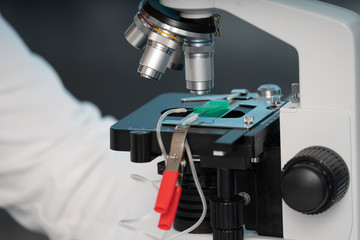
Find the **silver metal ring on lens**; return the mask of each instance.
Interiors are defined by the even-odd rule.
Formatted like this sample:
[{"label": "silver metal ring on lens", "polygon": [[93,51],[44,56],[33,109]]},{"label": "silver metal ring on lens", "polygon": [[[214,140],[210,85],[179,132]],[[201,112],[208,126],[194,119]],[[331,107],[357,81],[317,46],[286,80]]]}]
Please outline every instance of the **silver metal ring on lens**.
[{"label": "silver metal ring on lens", "polygon": [[138,71],[141,75],[147,78],[155,80],[159,80],[164,73],[170,61],[171,56],[172,56],[178,47],[179,41],[176,41],[176,38],[168,36],[165,34],[161,34],[161,29],[156,31],[152,31],[149,36],[148,44],[144,53],[140,61],[140,65]]},{"label": "silver metal ring on lens", "polygon": [[155,70],[143,65],[140,65],[138,71],[142,77],[143,77],[147,78],[151,80],[154,80],[159,81],[163,74]]},{"label": "silver metal ring on lens", "polygon": [[198,95],[202,95],[210,92],[210,91],[214,86],[214,82],[213,80],[203,81],[190,81],[186,80],[186,85],[187,89],[189,89],[192,94]]}]

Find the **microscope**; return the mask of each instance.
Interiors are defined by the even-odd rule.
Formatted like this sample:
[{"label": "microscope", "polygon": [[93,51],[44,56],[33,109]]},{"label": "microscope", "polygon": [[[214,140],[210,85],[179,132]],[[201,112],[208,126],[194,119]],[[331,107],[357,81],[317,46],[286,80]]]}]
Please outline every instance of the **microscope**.
[{"label": "microscope", "polygon": [[[111,150],[131,151],[131,160],[138,163],[151,161],[163,152],[156,136],[158,119],[165,111],[182,108],[186,110],[170,114],[163,121],[160,129],[164,147],[169,154],[167,162],[158,166],[159,173],[163,175],[155,210],[161,214],[161,218],[171,211],[175,218],[173,226],[177,231],[182,231],[192,225],[199,218],[202,207],[188,167],[184,149],[186,138],[194,157],[198,176],[207,201],[208,211],[204,221],[191,234],[207,233],[215,240],[264,240],[268,239],[307,240],[360,240],[360,161],[360,16],[350,11],[318,1],[301,0],[145,0],[139,4],[139,10],[125,35],[130,44],[139,49],[145,49],[138,71],[143,77],[159,81],[167,68],[178,70],[185,68],[186,87],[193,94],[167,93],[156,98],[111,127]],[[231,93],[220,95],[208,95],[214,84],[214,37],[219,34],[220,16],[213,13],[217,9],[224,10],[293,46],[298,51],[299,63],[299,84],[292,84],[292,97],[284,98],[279,87],[273,84],[261,85],[255,94],[245,89],[234,89]],[[253,231],[252,235],[243,234],[248,230]],[[177,195],[177,190],[181,187],[182,193]]]}]

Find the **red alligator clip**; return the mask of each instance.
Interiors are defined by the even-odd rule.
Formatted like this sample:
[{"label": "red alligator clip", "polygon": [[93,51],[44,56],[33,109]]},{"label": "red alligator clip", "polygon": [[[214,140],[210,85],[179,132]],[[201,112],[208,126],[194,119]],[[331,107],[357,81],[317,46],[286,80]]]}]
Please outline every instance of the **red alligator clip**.
[{"label": "red alligator clip", "polygon": [[172,197],[171,203],[166,213],[161,214],[159,222],[158,227],[163,230],[169,230],[171,227],[175,218],[182,190],[181,186],[176,186],[175,189],[174,193]]},{"label": "red alligator clip", "polygon": [[[181,187],[182,175],[184,164],[181,164],[183,157],[184,149],[184,145],[186,137],[187,132],[189,127],[185,125],[180,125],[176,127],[176,128],[172,138],[170,152],[168,161],[166,166],[160,186],[154,210],[161,214],[159,223],[158,227],[163,230],[169,230],[171,227],[175,217],[181,193],[182,189]],[[179,170],[181,173],[180,175]]]},{"label": "red alligator clip", "polygon": [[158,194],[154,210],[160,214],[164,214],[169,211],[168,210],[169,206],[172,201],[173,196],[176,188],[176,184],[178,180],[179,176],[179,172],[177,171],[167,171],[165,170],[158,193]]}]

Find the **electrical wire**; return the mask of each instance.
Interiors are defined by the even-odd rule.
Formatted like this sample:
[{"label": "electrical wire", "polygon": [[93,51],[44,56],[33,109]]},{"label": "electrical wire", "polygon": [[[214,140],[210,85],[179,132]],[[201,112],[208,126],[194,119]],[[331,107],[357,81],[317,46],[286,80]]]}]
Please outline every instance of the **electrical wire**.
[{"label": "electrical wire", "polygon": [[[195,166],[190,147],[186,139],[185,144],[185,148],[188,158],[190,165],[190,167],[195,184],[201,200],[203,209],[202,214],[197,222],[192,226],[185,230],[166,239],[167,240],[172,240],[177,238],[192,231],[198,227],[203,221],[206,216],[207,210],[207,208],[206,199],[203,192],[197,175]],[[158,143],[162,152],[162,154],[165,160],[167,160],[167,154],[164,145],[162,141],[160,129],[163,122],[166,117],[171,114],[174,113],[186,112],[187,110],[184,108],[181,108],[177,109],[173,109],[169,110],[162,114],[162,115],[159,119],[157,126],[157,137]],[[188,124],[195,120],[198,116],[199,115],[194,115],[194,117],[189,120],[186,121],[182,124]]]},{"label": "electrical wire", "polygon": [[[156,213],[152,211],[140,217],[132,219],[123,219],[119,221],[119,225],[124,228],[134,232],[140,234],[149,239],[154,240],[160,240],[160,239],[152,235],[138,229],[130,225],[129,224],[138,222],[143,221],[149,218]],[[152,181],[140,175],[136,174],[131,174],[130,176],[134,181],[148,184],[157,191],[158,191],[159,188],[155,183],[160,181]]]},{"label": "electrical wire", "polygon": [[177,234],[166,239],[167,240],[172,240],[177,238],[194,230],[201,224],[206,216],[207,210],[206,198],[205,197],[200,184],[196,171],[196,169],[190,148],[188,143],[186,139],[185,144],[185,150],[186,150],[193,178],[201,200],[203,209],[202,214],[197,222],[193,225],[187,229]]},{"label": "electrical wire", "polygon": [[182,113],[187,112],[187,109],[183,108],[178,108],[176,109],[171,109],[162,114],[157,123],[156,132],[157,139],[162,155],[165,160],[165,163],[167,163],[168,156],[167,155],[166,150],[163,143],[161,135],[161,126],[165,118],[169,115],[175,113]]},{"label": "electrical wire", "polygon": [[[187,154],[190,165],[191,172],[198,192],[201,200],[203,209],[202,214],[197,222],[189,228],[170,237],[164,240],[173,240],[194,230],[201,224],[206,216],[207,208],[206,199],[202,190],[197,174],[196,169],[189,144],[186,139],[185,144],[185,150]],[[145,220],[156,213],[153,211],[141,217],[132,219],[124,219],[119,221],[119,225],[127,229],[140,234],[149,239],[154,240],[160,240],[160,239],[152,235],[138,229],[128,224]],[[156,134],[158,142],[162,155],[166,162],[168,157],[162,140],[161,133],[161,126],[165,118],[172,113],[176,113],[187,112],[187,109],[183,108],[169,110],[162,114],[158,121],[156,129]],[[155,181],[151,181],[140,175],[136,174],[132,174],[131,178],[137,182],[146,183],[150,185],[158,192],[158,187],[155,183]],[[197,118],[197,116],[192,120],[188,120],[182,124],[188,124]]]}]

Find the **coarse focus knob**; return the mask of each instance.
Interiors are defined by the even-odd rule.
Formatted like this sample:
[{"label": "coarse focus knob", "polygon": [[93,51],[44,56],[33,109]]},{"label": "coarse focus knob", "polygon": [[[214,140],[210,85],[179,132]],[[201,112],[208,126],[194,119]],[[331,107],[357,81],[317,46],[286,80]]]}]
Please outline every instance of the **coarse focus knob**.
[{"label": "coarse focus knob", "polygon": [[287,205],[293,209],[306,214],[317,214],[325,211],[344,196],[349,186],[349,171],[344,160],[336,153],[328,148],[317,146],[304,149],[300,152],[284,166],[281,178],[281,193],[283,198]]}]

